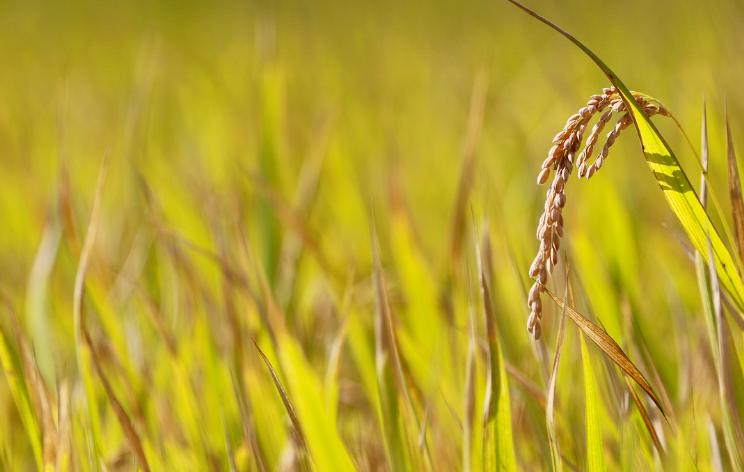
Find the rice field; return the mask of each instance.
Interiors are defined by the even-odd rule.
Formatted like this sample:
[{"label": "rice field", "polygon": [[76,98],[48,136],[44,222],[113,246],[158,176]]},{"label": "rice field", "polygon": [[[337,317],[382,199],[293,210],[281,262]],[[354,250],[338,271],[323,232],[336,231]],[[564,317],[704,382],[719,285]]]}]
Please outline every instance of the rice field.
[{"label": "rice field", "polygon": [[744,283],[744,208],[736,152],[744,153],[744,97],[741,93],[744,6],[739,2],[533,2],[526,5],[573,35],[611,68],[612,81],[582,49],[506,0],[375,2],[261,0],[254,2],[39,2],[0,3],[0,365],[0,471],[295,471],[744,470]]}]

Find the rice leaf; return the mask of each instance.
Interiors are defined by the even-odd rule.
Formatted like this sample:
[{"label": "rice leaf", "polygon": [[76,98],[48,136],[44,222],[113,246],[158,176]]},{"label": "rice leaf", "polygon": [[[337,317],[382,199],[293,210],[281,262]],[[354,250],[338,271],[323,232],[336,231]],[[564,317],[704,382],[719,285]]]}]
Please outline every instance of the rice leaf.
[{"label": "rice leaf", "polygon": [[606,332],[569,306],[549,290],[547,288],[545,291],[561,310],[565,307],[569,317],[581,330],[593,342],[604,352],[606,356],[616,364],[621,370],[632,378],[649,396],[663,414],[665,413],[661,402],[651,386],[625,353],[619,346]]},{"label": "rice leaf", "polygon": [[584,373],[586,412],[587,436],[587,469],[589,472],[606,470],[602,437],[602,431],[599,414],[599,408],[594,376],[588,351],[583,333],[580,333],[580,342]]},{"label": "rice leaf", "polygon": [[[721,284],[730,294],[738,310],[744,312],[744,284],[737,271],[737,266],[698,198],[689,180],[669,146],[653,124],[637,104],[630,91],[611,69],[590,50],[571,35],[551,22],[514,0],[508,0],[531,16],[546,24],[564,36],[588,55],[605,74],[621,95],[634,121],[648,166],[654,175],[668,204],[684,228],[693,245],[703,256],[706,261],[712,260],[715,264]],[[712,250],[709,257],[707,249],[708,232],[710,235]]]},{"label": "rice leaf", "polygon": [[[487,387],[484,405],[483,471],[516,471],[516,463],[512,429],[508,379],[506,373],[496,325],[489,284],[479,245],[476,240],[476,253],[487,338],[488,345],[487,356]],[[488,243],[487,231],[484,231],[484,248]]]}]

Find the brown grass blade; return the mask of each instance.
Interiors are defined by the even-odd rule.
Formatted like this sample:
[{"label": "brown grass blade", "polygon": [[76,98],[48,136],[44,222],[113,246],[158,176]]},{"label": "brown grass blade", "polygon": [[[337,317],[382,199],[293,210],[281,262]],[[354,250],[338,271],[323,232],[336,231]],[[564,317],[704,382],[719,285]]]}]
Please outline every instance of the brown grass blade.
[{"label": "brown grass blade", "polygon": [[567,306],[567,314],[576,325],[586,334],[588,338],[598,346],[605,354],[612,361],[624,372],[628,375],[646,392],[662,413],[666,419],[666,416],[662,404],[653,389],[633,363],[615,341],[602,329],[590,321],[571,307],[566,304],[552,292],[546,288],[545,292],[561,309]]},{"label": "brown grass blade", "polygon": [[287,393],[272,365],[264,353],[260,348],[254,338],[253,343],[267,366],[277,389],[281,397],[282,401],[297,434],[298,439],[307,457],[310,457],[305,436],[301,424]]},{"label": "brown grass blade", "polygon": [[742,198],[742,190],[738,167],[733,142],[728,113],[727,108],[725,114],[727,142],[728,180],[730,195],[734,224],[734,231],[737,247],[741,261],[744,265],[744,201]]},{"label": "brown grass blade", "polygon": [[627,385],[633,399],[642,417],[644,423],[651,437],[653,443],[658,452],[663,464],[666,460],[666,454],[654,427],[651,421],[647,411],[644,406],[643,403],[635,391],[629,379],[627,374],[623,371],[623,377]]},{"label": "brown grass blade", "polygon": [[139,435],[135,431],[130,419],[114,392],[107,377],[104,373],[100,365],[97,352],[93,347],[87,330],[83,328],[84,341],[88,346],[90,350],[90,356],[94,369],[99,377],[116,416],[126,436],[133,453],[136,457],[140,467],[146,472],[150,471],[149,465],[145,455]]}]

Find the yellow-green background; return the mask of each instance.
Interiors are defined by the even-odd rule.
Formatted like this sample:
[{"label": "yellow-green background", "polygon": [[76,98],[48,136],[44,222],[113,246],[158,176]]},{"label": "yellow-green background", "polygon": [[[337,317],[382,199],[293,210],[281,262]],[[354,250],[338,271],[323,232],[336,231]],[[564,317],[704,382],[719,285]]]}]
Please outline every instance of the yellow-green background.
[{"label": "yellow-green background", "polygon": [[[172,241],[153,230],[139,175],[146,181],[160,205],[159,213],[169,230],[216,254],[221,230],[226,233],[228,258],[239,260],[241,227],[278,294],[284,289],[275,279],[279,246],[295,233],[256,188],[256,174],[292,205],[303,168],[317,155],[323,162],[310,208],[298,212],[334,274],[321,267],[311,251],[304,250],[287,319],[314,370],[321,379],[342,316],[328,306],[343,295],[345,273],[355,266],[356,288],[351,316],[362,317],[370,350],[373,346],[370,217],[374,213],[393,307],[404,337],[429,339],[410,351],[424,365],[441,365],[448,391],[462,393],[467,332],[467,268],[476,265],[472,238],[466,238],[454,269],[448,257],[471,93],[479,73],[487,77],[484,117],[463,225],[470,235],[470,204],[480,225],[487,220],[494,245],[495,298],[504,357],[544,390],[543,366],[525,329],[527,269],[539,245],[534,235],[546,191],[534,182],[551,140],[569,117],[608,82],[594,64],[563,38],[504,1],[321,1],[235,2],[0,2],[0,280],[13,301],[51,389],[61,378],[78,381],[72,322],[72,291],[77,260],[64,234],[50,276],[34,286],[29,279],[43,233],[58,228],[63,175],[67,175],[75,224],[81,238],[89,218],[98,171],[108,148],[111,155],[91,276],[109,290],[142,232],[146,241]],[[706,417],[720,425],[717,387],[693,266],[674,234],[683,234],[644,161],[634,129],[624,132],[602,169],[591,181],[569,181],[564,243],[583,292],[577,291],[577,307],[594,315],[623,347],[630,315],[639,324],[656,368],[675,406],[680,428],[689,429],[694,395],[701,470],[710,467]],[[736,144],[744,137],[744,96],[741,92],[744,4],[738,1],[533,2],[529,5],[570,32],[606,61],[631,89],[655,96],[674,112],[698,148],[703,96],[708,102],[712,183],[728,209],[723,112],[726,100]],[[204,402],[201,408],[219,467],[226,467],[220,405],[223,400],[236,450],[243,439],[229,381],[229,337],[218,265],[186,247],[201,284],[214,300],[190,314],[183,275],[146,243],[147,260],[138,276],[144,288],[158,301],[183,351],[211,346],[222,384],[203,379],[201,351],[189,352],[187,365]],[[342,425],[348,449],[383,447],[373,408],[361,399],[366,387],[347,345],[342,354]],[[583,392],[578,383],[580,355],[576,333],[570,330],[558,388],[564,454],[575,464],[583,464]],[[112,306],[135,373],[167,357],[161,339],[141,315],[142,308],[132,301]],[[527,468],[550,466],[544,426],[524,392],[512,385],[512,414],[518,463]],[[0,449],[8,470],[33,470],[33,457],[6,382],[0,380]],[[391,202],[396,191],[403,197],[427,279],[408,284]],[[441,455],[437,471],[460,468],[461,435],[450,416],[430,442]],[[429,340],[430,319],[445,319],[437,293],[445,289],[451,271],[456,280],[455,320],[447,320],[441,339]],[[654,118],[695,184],[699,179],[694,157],[669,119]],[[250,335],[267,336],[245,292],[236,304],[251,355]],[[104,412],[106,431],[102,454],[108,461],[127,445],[111,412]],[[137,396],[168,402],[168,373],[155,370]],[[180,423],[150,420],[148,434],[190,449],[174,430]],[[557,310],[546,307],[543,343],[552,358]],[[604,425],[608,464],[618,464],[618,429]],[[462,408],[462,398],[436,395],[439,413]],[[111,339],[91,307],[88,328],[100,340]],[[195,316],[210,319],[207,335],[189,325]],[[460,353],[445,352],[446,336],[456,337]],[[34,295],[42,298],[40,311],[33,317]],[[0,322],[10,333],[10,318],[2,311]],[[641,426],[636,433],[645,445],[649,438]],[[266,394],[279,398],[268,379]],[[381,458],[369,468],[386,468]]]}]

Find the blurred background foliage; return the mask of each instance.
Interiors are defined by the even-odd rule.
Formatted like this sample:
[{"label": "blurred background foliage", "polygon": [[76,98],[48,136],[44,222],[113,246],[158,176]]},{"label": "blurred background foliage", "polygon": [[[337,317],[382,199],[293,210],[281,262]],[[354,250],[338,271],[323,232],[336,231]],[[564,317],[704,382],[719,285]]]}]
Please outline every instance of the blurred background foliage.
[{"label": "blurred background foliage", "polygon": [[[527,270],[539,244],[534,234],[546,190],[534,185],[539,167],[565,120],[608,83],[592,63],[565,40],[503,1],[344,1],[108,2],[74,1],[0,2],[0,215],[0,275],[53,399],[66,382],[72,394],[73,454],[75,470],[96,470],[103,460],[111,470],[132,470],[133,455],[99,382],[93,404],[101,416],[102,436],[92,448],[73,338],[73,284],[103,156],[111,153],[88,284],[88,331],[101,362],[154,463],[172,470],[226,470],[231,443],[241,471],[258,467],[236,398],[252,396],[256,435],[271,470],[302,467],[302,458],[287,459],[287,450],[298,450],[280,397],[250,338],[255,338],[288,385],[293,365],[301,370],[288,396],[301,396],[306,373],[327,396],[334,389],[322,384],[332,367],[334,340],[340,340],[337,408],[339,437],[359,470],[392,470],[376,398],[375,339],[371,219],[373,214],[400,350],[411,372],[414,411],[430,421],[428,467],[441,471],[461,468],[469,310],[477,306],[474,239],[469,215],[471,206],[482,232],[490,227],[493,300],[504,359],[528,383],[544,394],[560,311],[547,308],[543,340],[535,345],[525,331]],[[572,269],[577,308],[601,323],[671,402],[686,445],[694,445],[701,471],[716,461],[713,443],[720,420],[717,385],[694,268],[674,234],[684,235],[644,162],[635,131],[625,132],[598,177],[568,184],[565,245]],[[631,89],[652,95],[671,109],[698,146],[703,95],[708,102],[712,182],[728,208],[723,110],[726,101],[736,143],[744,133],[744,97],[741,93],[744,5],[738,1],[619,2],[566,0],[529,5],[576,36],[607,62]],[[584,469],[583,388],[571,371],[582,362],[578,339],[570,325],[558,388],[558,437],[566,460]],[[514,450],[521,469],[550,466],[550,457],[540,400],[510,380]],[[6,470],[32,470],[37,464],[8,383],[0,380],[0,462]],[[606,455],[610,467],[630,466],[621,458],[622,430],[613,371],[590,344],[600,387]],[[290,339],[306,362],[279,359],[264,318],[273,297]],[[692,153],[670,120],[654,119],[695,183],[699,172]],[[147,302],[157,307],[179,350],[171,366],[165,337],[148,316]],[[634,433],[647,464],[654,464],[648,434],[641,423]],[[467,138],[472,102],[483,106],[481,131]],[[474,149],[472,179],[461,178],[469,149]],[[482,409],[485,367],[480,363],[477,397]],[[11,317],[3,310],[0,325],[12,338]],[[228,266],[244,273],[246,285],[225,274]],[[562,277],[555,277],[555,293],[563,294]],[[467,190],[458,207],[458,185]],[[259,289],[262,270],[268,292]],[[662,419],[656,427],[671,434]]]}]

